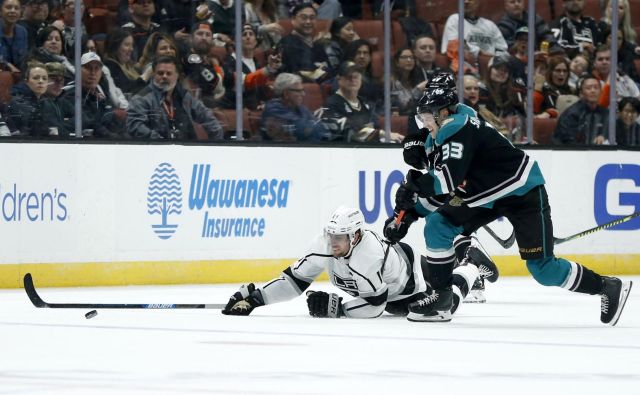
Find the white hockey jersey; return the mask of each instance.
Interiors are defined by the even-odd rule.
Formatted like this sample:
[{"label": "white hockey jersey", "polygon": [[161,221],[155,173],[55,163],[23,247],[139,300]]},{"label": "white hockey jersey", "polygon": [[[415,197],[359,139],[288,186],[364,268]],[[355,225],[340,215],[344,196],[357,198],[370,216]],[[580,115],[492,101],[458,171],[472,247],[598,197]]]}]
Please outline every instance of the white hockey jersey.
[{"label": "white hockey jersey", "polygon": [[420,263],[420,255],[415,253],[412,248],[403,243],[392,245],[385,262],[383,262],[387,245],[377,233],[364,229],[360,242],[354,247],[349,255],[343,258],[333,258],[331,251],[329,238],[323,234],[317,236],[303,257],[284,270],[281,276],[267,283],[260,289],[266,305],[293,299],[302,294],[325,269],[332,284],[356,298],[342,303],[346,317],[363,318],[373,318],[382,314],[387,302],[397,301],[426,290],[426,285]]}]

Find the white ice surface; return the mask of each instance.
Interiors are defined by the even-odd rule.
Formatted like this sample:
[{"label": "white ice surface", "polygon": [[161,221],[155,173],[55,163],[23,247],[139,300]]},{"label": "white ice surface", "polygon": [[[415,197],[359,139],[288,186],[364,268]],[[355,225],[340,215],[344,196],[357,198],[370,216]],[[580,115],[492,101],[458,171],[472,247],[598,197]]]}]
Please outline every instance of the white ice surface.
[{"label": "white ice surface", "polygon": [[[640,277],[634,277],[635,285],[618,326],[603,326],[599,321],[599,297],[575,294],[560,289],[540,287],[531,278],[504,278],[495,284],[488,284],[486,304],[464,304],[451,323],[411,323],[402,318],[386,316],[372,320],[320,319],[308,317],[304,298],[258,309],[249,317],[226,317],[217,310],[100,310],[98,317],[88,320],[83,316],[88,310],[62,309],[37,309],[30,304],[23,290],[0,290],[0,394],[371,394],[616,394],[640,394]],[[47,302],[224,303],[238,285],[213,286],[118,287],[39,290]],[[313,289],[329,289],[328,283],[314,284]]]}]

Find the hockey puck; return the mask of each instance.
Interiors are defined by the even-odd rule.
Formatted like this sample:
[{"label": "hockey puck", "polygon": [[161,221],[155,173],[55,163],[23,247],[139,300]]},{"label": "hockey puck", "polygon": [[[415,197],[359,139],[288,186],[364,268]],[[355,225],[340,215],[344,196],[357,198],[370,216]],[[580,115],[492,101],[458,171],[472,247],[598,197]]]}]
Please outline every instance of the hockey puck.
[{"label": "hockey puck", "polygon": [[85,314],[85,318],[88,319],[90,319],[98,315],[97,311],[96,310],[92,310]]}]

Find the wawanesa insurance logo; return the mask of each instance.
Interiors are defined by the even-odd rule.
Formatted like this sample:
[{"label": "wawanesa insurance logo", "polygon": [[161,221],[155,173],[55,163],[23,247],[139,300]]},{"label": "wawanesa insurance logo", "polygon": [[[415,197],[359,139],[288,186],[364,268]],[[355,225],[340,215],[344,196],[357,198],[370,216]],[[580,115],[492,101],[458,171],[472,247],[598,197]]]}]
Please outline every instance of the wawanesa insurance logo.
[{"label": "wawanesa insurance logo", "polygon": [[[210,164],[192,164],[189,175],[187,168],[174,168],[170,163],[161,163],[155,169],[150,180],[147,195],[147,212],[153,219],[151,228],[159,238],[165,240],[171,238],[177,230],[179,218],[183,228],[182,232],[188,232],[188,237],[198,237],[204,239],[237,238],[259,238],[264,236],[268,230],[269,221],[273,219],[273,211],[286,209],[288,202],[290,180],[274,178],[252,178],[248,179],[230,178],[218,178],[218,168]],[[180,175],[185,182],[183,191]]]},{"label": "wawanesa insurance logo", "polygon": [[180,179],[171,164],[167,163],[161,163],[155,170],[152,175],[149,184],[147,196],[147,210],[148,214],[157,218],[157,222],[152,224],[152,229],[160,239],[167,240],[177,231],[178,224],[174,222],[177,218],[175,217],[182,214],[182,191]]}]

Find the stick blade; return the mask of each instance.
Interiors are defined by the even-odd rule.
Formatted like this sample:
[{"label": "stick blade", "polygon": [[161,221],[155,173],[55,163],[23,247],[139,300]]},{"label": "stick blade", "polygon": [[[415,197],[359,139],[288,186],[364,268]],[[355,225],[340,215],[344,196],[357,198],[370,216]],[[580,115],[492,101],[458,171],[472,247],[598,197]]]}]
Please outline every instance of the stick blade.
[{"label": "stick blade", "polygon": [[35,307],[42,308],[47,307],[47,303],[43,301],[37,293],[33,283],[32,275],[30,273],[26,273],[23,280],[24,288],[29,298]]}]

